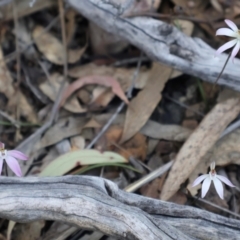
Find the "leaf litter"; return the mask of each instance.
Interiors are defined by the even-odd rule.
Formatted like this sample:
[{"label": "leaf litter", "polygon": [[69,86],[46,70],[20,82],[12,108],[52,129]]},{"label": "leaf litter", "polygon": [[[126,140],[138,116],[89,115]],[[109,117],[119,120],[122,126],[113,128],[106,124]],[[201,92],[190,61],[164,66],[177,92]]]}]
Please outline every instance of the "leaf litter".
[{"label": "leaf litter", "polygon": [[[34,176],[59,176],[67,174],[85,174],[105,177],[117,183],[121,188],[130,189],[148,197],[166,200],[183,205],[193,204],[219,214],[224,213],[207,203],[201,203],[194,197],[199,195],[200,185],[192,189],[191,184],[200,174],[206,174],[212,161],[216,161],[217,171],[230,178],[239,189],[240,184],[238,176],[240,160],[239,141],[239,129],[234,129],[228,134],[221,137],[224,130],[234,121],[238,122],[239,108],[239,94],[224,87],[212,89],[212,84],[202,82],[201,76],[197,79],[145,57],[135,76],[141,50],[111,33],[105,31],[83,17],[76,10],[69,7],[65,10],[67,60],[64,54],[64,46],[61,36],[61,26],[56,17],[57,8],[56,1],[42,0],[30,11],[24,0],[18,11],[18,31],[13,30],[13,15],[9,8],[1,7],[2,17],[3,23],[1,31],[0,66],[0,128],[2,132],[1,139],[10,147],[21,146],[21,141],[14,136],[20,136],[23,142],[29,138],[30,143],[24,147],[29,154],[30,159],[22,165],[23,173]],[[168,0],[157,1],[143,0],[136,3],[124,12],[124,16],[144,16],[148,10],[148,17],[158,18],[157,13],[165,21],[173,25],[189,36],[200,38],[215,48],[223,42],[224,38],[215,38],[215,30],[223,26],[223,18],[236,19],[236,24],[240,26],[239,15],[239,3],[235,1],[226,4],[226,1],[203,1],[173,0],[170,4]],[[40,221],[34,224],[24,225],[10,222],[7,235],[9,239],[13,229],[15,239],[24,239],[27,235],[29,240],[43,237],[42,230],[47,226],[45,221]],[[211,187],[206,199],[220,207],[239,213],[240,209],[233,199],[239,199],[239,191],[225,188],[225,201],[219,199]],[[126,104],[91,149],[85,149],[107,124],[109,120],[122,102]],[[63,81],[66,87],[61,98],[61,108],[57,109],[54,120],[51,122],[52,106],[59,97],[58,92]],[[14,37],[17,37],[21,58],[20,67],[16,60]],[[53,224],[46,233],[50,240],[59,235]],[[64,75],[63,66],[66,59],[68,66],[67,79]],[[65,238],[77,233],[75,228],[64,234]],[[17,68],[22,69],[20,81],[17,75]],[[127,93],[129,88],[133,88],[131,98]],[[2,233],[7,232],[6,228],[2,225]],[[83,232],[83,238],[88,236],[88,232]],[[7,57],[7,53],[12,53],[11,58]],[[61,222],[58,227],[65,229]],[[37,139],[35,144],[31,137]]]}]

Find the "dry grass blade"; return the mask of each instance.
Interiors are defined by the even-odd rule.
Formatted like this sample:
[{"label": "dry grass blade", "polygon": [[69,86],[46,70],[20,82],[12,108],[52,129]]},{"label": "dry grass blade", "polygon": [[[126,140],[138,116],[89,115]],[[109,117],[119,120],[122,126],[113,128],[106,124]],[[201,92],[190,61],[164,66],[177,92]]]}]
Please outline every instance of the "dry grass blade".
[{"label": "dry grass blade", "polygon": [[139,131],[145,124],[161,99],[161,92],[169,78],[172,71],[172,69],[166,66],[162,65],[158,63],[155,63],[152,68],[150,76],[148,81],[145,87],[130,103],[126,114],[126,118],[122,137],[120,142],[123,142],[129,139]]},{"label": "dry grass blade", "polygon": [[207,152],[215,143],[218,139],[221,134],[228,124],[236,118],[240,111],[240,98],[233,98],[221,103],[217,104],[207,116],[206,116],[198,127],[188,139],[183,146],[177,156],[175,162],[163,187],[161,195],[161,200],[167,200],[176,193],[180,186],[189,176],[193,171],[202,158]]},{"label": "dry grass blade", "polygon": [[124,190],[128,192],[133,192],[140,188],[142,186],[146,184],[159,177],[169,170],[173,163],[173,161],[170,161],[170,162],[160,167],[147,175],[127,186]]}]

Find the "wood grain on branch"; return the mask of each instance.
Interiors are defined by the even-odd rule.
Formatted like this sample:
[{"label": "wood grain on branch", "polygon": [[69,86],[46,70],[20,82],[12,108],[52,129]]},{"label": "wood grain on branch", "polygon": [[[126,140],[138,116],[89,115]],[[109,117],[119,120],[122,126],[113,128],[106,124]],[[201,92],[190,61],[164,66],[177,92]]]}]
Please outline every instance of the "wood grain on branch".
[{"label": "wood grain on branch", "polygon": [[110,181],[102,178],[85,176],[64,176],[66,177],[44,178],[23,178],[1,177],[0,184],[0,217],[20,222],[26,222],[43,219],[60,221],[77,226],[81,228],[100,231],[107,235],[113,236],[122,239],[157,239],[177,239],[182,240],[187,239],[210,239],[214,240],[225,239],[237,239],[240,234],[240,221],[226,218],[198,209],[144,197],[122,191],[116,185]]},{"label": "wood grain on branch", "polygon": [[[150,57],[154,60],[159,61],[174,68],[202,79],[214,83],[227,58],[227,54],[222,54],[218,57],[214,57],[216,51],[201,40],[202,39],[188,37],[174,26],[161,21],[146,17],[139,17],[129,18],[125,17],[130,9],[134,8],[137,0],[123,0],[119,1],[113,0],[64,0],[67,2],[84,16],[107,31],[117,35],[121,37],[145,52]],[[240,60],[236,59],[234,65],[230,60],[221,78],[219,79],[218,84],[225,85],[234,89],[240,91],[240,81],[239,76]]]}]

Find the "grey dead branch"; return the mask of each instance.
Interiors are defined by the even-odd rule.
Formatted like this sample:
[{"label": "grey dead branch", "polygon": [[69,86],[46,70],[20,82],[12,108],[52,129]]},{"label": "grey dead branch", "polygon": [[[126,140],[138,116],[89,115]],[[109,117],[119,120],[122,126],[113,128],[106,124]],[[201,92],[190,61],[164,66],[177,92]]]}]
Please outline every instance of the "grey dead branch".
[{"label": "grey dead branch", "polygon": [[[216,51],[200,39],[196,38],[192,38],[186,35],[173,26],[161,21],[146,17],[140,17],[128,18],[124,16],[129,8],[134,5],[135,0],[129,1],[125,0],[120,2],[116,1],[94,0],[84,0],[80,1],[76,0],[66,0],[71,6],[88,19],[101,27],[107,31],[119,36],[128,41],[132,44],[138,47],[154,60],[159,61],[165,64],[183,72],[197,77],[209,82],[214,82],[222,68],[227,58],[227,54],[223,54],[218,57],[214,57]],[[236,59],[234,64],[229,62],[221,78],[219,79],[218,84],[224,85],[236,90],[240,90],[239,72],[237,70],[240,66],[240,60]]]},{"label": "grey dead branch", "polygon": [[0,217],[20,222],[28,222],[45,219],[50,220],[63,221],[71,225],[90,230],[99,230],[105,234],[116,237],[120,239],[148,239],[152,240],[167,239],[179,239],[183,240],[198,239],[209,239],[213,240],[226,239],[238,239],[240,232],[240,221],[227,218],[202,210],[195,208],[152,199],[122,191],[115,184],[108,180],[102,178],[86,176],[64,176],[66,177],[46,178],[37,178],[33,177],[21,178],[1,177],[0,202]]}]

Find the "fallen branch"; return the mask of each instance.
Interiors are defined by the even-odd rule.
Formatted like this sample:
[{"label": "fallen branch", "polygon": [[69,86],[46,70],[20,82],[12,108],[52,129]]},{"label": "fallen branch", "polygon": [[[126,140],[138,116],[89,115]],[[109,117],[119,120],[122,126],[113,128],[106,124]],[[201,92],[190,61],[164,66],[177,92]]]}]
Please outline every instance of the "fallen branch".
[{"label": "fallen branch", "polygon": [[[188,37],[174,26],[161,21],[146,17],[142,17],[128,18],[124,17],[129,9],[132,9],[136,3],[135,0],[116,1],[112,0],[65,0],[84,16],[98,25],[107,31],[120,36],[145,52],[151,59],[159,61],[183,72],[213,83],[216,79],[225,63],[227,56],[226,54],[222,54],[218,57],[214,57],[215,51],[200,39]],[[240,91],[239,68],[240,70],[240,60],[236,59],[234,64],[230,61],[227,66],[217,84],[225,85],[234,89]]]},{"label": "fallen branch", "polygon": [[85,176],[64,176],[66,177],[44,178],[22,178],[0,177],[0,217],[20,222],[27,222],[41,219],[62,221],[85,229],[98,230],[106,234],[122,239],[157,239],[179,239],[183,240],[187,239],[210,239],[214,240],[225,239],[237,239],[240,233],[240,221],[223,217],[198,209],[186,206],[177,205],[172,203],[152,199],[125,192],[121,190],[112,182],[101,178]]}]

